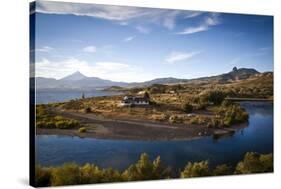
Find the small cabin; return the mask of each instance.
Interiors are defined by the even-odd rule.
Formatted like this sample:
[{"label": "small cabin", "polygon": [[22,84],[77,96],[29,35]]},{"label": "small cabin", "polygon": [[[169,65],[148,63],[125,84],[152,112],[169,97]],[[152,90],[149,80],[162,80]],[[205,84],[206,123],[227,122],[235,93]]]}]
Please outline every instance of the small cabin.
[{"label": "small cabin", "polygon": [[121,106],[125,106],[140,105],[149,105],[149,98],[145,97],[141,97],[129,96],[125,96],[121,102]]}]

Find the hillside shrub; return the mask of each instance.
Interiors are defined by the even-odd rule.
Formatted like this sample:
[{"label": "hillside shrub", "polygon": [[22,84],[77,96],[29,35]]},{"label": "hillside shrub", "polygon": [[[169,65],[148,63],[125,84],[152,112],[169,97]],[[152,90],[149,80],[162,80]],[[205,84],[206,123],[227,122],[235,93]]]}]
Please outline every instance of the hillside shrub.
[{"label": "hillside shrub", "polygon": [[241,106],[237,104],[233,104],[233,105],[226,106],[222,106],[218,111],[217,113],[221,118],[223,121],[223,123],[225,126],[229,126],[238,123],[242,123],[246,121],[248,121],[249,116],[245,109],[241,107]]},{"label": "hillside shrub", "polygon": [[82,127],[77,130],[81,133],[84,133],[88,130],[84,127]]},{"label": "hillside shrub", "polygon": [[199,97],[201,102],[208,102],[215,105],[220,105],[223,101],[227,95],[224,91],[215,89],[210,89],[206,90],[200,93]]},{"label": "hillside shrub", "polygon": [[[39,106],[37,107],[36,108],[36,127],[39,128],[52,129],[56,128],[61,129],[68,129],[72,128],[77,127],[80,125],[79,121],[71,119],[61,116],[55,116],[47,112],[44,106]],[[38,108],[38,112],[37,110]]]},{"label": "hillside shrub", "polygon": [[185,103],[183,106],[183,111],[187,113],[191,113],[193,110],[193,106],[190,104],[189,103]]},{"label": "hillside shrub", "polygon": [[91,107],[88,107],[84,108],[84,113],[91,113],[92,111]]},{"label": "hillside shrub", "polygon": [[176,115],[171,115],[169,118],[169,123],[183,123],[184,119],[180,116]]}]

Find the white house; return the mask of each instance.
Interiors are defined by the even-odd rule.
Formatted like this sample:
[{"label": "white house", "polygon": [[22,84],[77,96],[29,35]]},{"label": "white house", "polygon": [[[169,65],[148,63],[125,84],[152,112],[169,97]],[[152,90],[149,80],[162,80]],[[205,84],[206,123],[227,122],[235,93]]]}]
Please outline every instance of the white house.
[{"label": "white house", "polygon": [[120,105],[123,106],[141,105],[149,105],[149,98],[143,97],[126,96],[125,96],[121,102]]}]

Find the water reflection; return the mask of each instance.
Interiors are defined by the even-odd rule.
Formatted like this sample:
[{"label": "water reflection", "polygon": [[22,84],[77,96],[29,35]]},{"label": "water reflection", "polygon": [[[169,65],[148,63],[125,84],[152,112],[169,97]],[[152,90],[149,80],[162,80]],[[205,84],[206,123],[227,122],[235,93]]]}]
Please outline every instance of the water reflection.
[{"label": "water reflection", "polygon": [[249,113],[249,126],[241,129],[229,136],[223,137],[218,140],[212,137],[208,137],[196,140],[186,141],[139,141],[109,140],[85,138],[62,136],[36,136],[36,162],[45,165],[59,165],[66,162],[74,161],[80,164],[83,164],[88,162],[93,163],[101,167],[111,167],[119,169],[123,169],[138,160],[141,153],[145,152],[149,154],[151,158],[156,158],[159,154],[163,162],[177,170],[184,167],[188,161],[194,161],[209,160],[211,166],[222,163],[226,163],[234,166],[243,156],[246,152],[251,151],[262,153],[269,153],[273,152],[273,104],[265,102],[243,102],[242,105]]}]

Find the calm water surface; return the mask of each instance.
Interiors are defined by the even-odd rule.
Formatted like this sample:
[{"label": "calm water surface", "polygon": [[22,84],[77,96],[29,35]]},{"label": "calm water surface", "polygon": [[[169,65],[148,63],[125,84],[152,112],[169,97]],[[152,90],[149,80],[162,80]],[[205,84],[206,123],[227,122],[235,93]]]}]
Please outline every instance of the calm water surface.
[{"label": "calm water surface", "polygon": [[[72,99],[81,98],[82,96],[83,91],[36,91],[36,104],[44,104],[56,102],[63,102],[68,101]],[[84,92],[85,97],[105,96],[111,96],[121,94],[123,93],[112,91],[94,90],[93,90],[91,91]]]},{"label": "calm water surface", "polygon": [[253,151],[261,153],[273,153],[273,107],[272,103],[264,102],[242,102],[241,104],[246,108],[250,115],[248,127],[238,131],[231,137],[215,140],[211,137],[188,141],[135,141],[113,140],[108,140],[85,138],[62,136],[52,136],[42,135],[36,137],[36,159],[37,163],[48,166],[51,165],[59,165],[68,162],[75,162],[81,164],[89,162],[104,168],[111,167],[119,169],[127,168],[131,164],[137,161],[141,153],[145,152],[149,154],[151,158],[155,158],[158,154],[166,165],[172,166],[176,170],[184,167],[188,161],[192,161],[209,160],[211,166],[222,163],[234,165],[243,158],[244,154],[249,151]]}]

